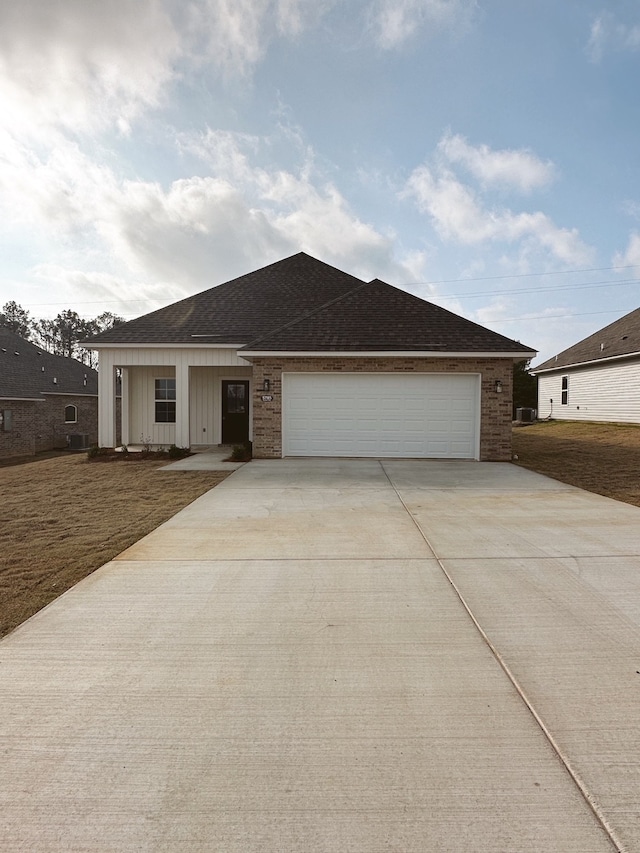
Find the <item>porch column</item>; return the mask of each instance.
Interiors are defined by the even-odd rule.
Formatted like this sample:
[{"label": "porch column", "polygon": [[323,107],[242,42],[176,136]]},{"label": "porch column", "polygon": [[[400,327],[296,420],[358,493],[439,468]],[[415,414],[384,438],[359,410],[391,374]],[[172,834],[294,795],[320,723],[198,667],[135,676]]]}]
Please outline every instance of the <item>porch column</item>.
[{"label": "porch column", "polygon": [[176,413],[175,436],[175,444],[179,447],[190,447],[190,442],[189,399],[190,399],[189,374],[189,364],[182,361],[176,365]]},{"label": "porch column", "polygon": [[115,371],[113,355],[110,351],[101,351],[99,355],[98,394],[98,446],[112,448],[116,446],[116,417],[115,394]]},{"label": "porch column", "polygon": [[129,400],[129,368],[121,368],[121,441],[124,446],[128,446],[130,442]]}]

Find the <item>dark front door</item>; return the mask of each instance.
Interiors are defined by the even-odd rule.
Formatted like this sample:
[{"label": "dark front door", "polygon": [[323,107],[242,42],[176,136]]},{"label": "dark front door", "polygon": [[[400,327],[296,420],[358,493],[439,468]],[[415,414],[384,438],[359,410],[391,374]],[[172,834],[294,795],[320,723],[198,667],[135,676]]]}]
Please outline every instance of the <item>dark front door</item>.
[{"label": "dark front door", "polygon": [[222,444],[234,444],[248,441],[249,435],[249,381],[222,380]]}]

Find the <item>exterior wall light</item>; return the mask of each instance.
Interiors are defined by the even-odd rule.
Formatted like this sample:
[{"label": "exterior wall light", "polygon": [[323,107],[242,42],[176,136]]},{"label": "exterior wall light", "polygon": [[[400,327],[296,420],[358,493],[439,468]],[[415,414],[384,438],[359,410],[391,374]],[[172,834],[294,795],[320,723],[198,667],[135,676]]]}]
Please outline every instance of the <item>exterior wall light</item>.
[{"label": "exterior wall light", "polygon": [[498,393],[502,393],[502,383],[500,380],[496,380],[495,385],[495,392]]},{"label": "exterior wall light", "polygon": [[270,380],[266,377],[263,382],[263,389],[261,389],[265,392],[269,392],[270,390]]}]

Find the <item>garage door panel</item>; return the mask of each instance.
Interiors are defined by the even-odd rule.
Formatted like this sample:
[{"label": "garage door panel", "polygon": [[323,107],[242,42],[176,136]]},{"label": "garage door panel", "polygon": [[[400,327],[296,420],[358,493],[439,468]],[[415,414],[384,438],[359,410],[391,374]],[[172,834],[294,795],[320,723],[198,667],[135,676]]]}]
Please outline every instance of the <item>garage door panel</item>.
[{"label": "garage door panel", "polygon": [[285,455],[426,457],[447,458],[475,458],[477,454],[478,408],[478,377],[473,375],[413,374],[288,374],[283,375],[283,449]]}]

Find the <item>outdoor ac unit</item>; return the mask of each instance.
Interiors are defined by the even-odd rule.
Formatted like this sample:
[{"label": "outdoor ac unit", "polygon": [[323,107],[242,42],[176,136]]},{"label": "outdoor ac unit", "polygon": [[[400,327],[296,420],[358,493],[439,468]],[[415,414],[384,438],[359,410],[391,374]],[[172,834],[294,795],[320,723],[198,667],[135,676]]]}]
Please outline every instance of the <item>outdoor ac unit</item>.
[{"label": "outdoor ac unit", "polygon": [[535,419],[535,409],[521,407],[516,409],[516,420],[521,422],[528,423],[533,423]]},{"label": "outdoor ac unit", "polygon": [[69,448],[73,450],[78,450],[85,449],[89,448],[89,434],[69,434]]}]

